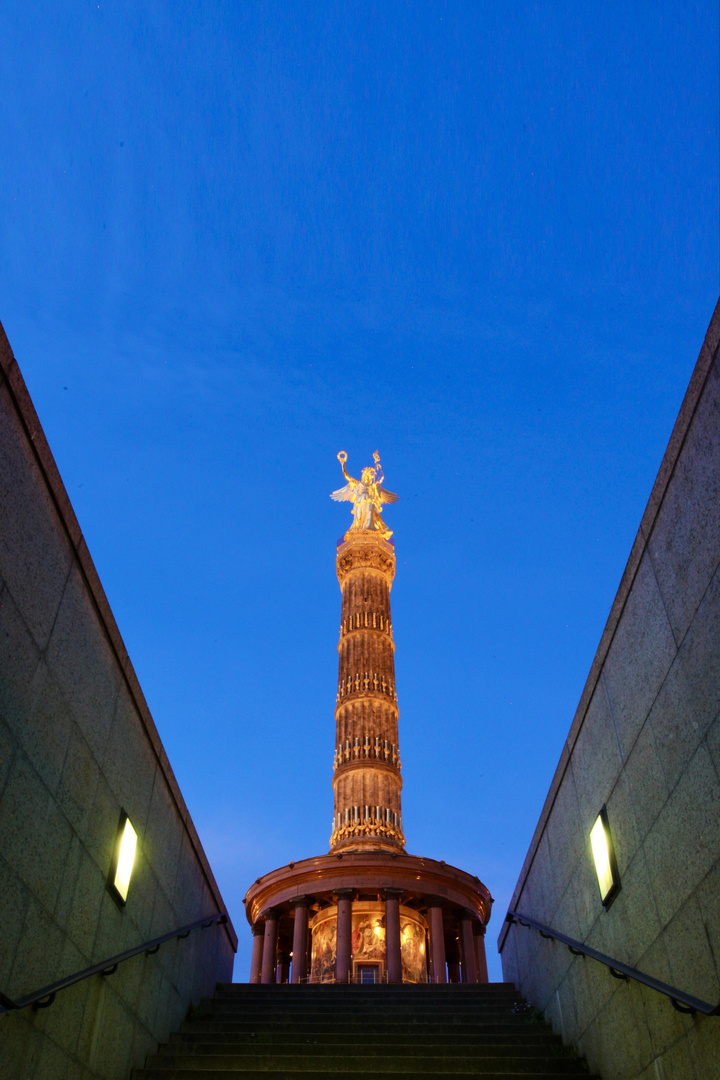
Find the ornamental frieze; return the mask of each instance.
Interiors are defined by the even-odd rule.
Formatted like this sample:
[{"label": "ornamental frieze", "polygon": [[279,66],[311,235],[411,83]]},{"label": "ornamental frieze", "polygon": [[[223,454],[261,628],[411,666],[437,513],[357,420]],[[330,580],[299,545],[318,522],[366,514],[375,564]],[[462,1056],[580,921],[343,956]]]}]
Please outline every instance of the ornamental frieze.
[{"label": "ornamental frieze", "polygon": [[336,561],[337,574],[341,587],[348,574],[354,571],[365,569],[380,571],[391,584],[395,573],[395,555],[385,551],[376,543],[371,546],[361,546],[353,544],[348,550],[345,545],[339,550]]}]

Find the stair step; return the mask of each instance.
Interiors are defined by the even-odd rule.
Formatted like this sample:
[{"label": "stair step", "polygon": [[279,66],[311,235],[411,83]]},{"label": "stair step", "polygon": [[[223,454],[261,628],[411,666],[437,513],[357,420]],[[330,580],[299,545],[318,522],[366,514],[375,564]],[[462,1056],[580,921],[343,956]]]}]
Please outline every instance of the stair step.
[{"label": "stair step", "polygon": [[398,1009],[440,1010],[444,1012],[459,1010],[464,1012],[485,1009],[493,1010],[510,1008],[520,1000],[519,995],[496,996],[479,998],[459,997],[455,1000],[447,997],[437,998],[419,994],[414,1000],[405,996],[398,998],[378,995],[371,997],[330,996],[314,998],[303,995],[282,998],[276,995],[256,995],[243,997],[226,994],[215,998],[215,1004],[219,1007],[230,1009],[248,1008],[285,1009],[291,1007],[309,1010],[316,1008],[339,1010],[355,1010],[383,1012]]},{"label": "stair step", "polygon": [[[457,1045],[447,1042],[420,1047],[408,1042],[395,1044],[363,1042],[359,1040],[354,1044],[347,1044],[341,1047],[335,1046],[299,1044],[280,1046],[267,1042],[259,1042],[246,1046],[234,1046],[220,1045],[216,1042],[184,1045],[176,1043],[164,1046],[158,1053],[157,1058],[197,1057],[202,1056],[257,1057],[259,1052],[274,1057],[340,1057],[347,1059],[363,1056],[377,1058],[382,1056],[413,1058],[425,1056],[428,1051],[432,1056],[467,1057],[471,1053],[472,1057],[494,1056],[547,1057],[554,1049],[546,1044],[502,1044],[494,1043],[474,1045],[468,1049],[467,1044]],[[558,1048],[558,1057],[563,1053]]]},{"label": "stair step", "polygon": [[315,995],[301,991],[285,996],[261,993],[246,995],[221,994],[216,996],[217,1003],[233,1007],[247,1007],[256,1004],[284,1008],[291,1004],[308,1008],[320,1005],[324,1008],[357,1008],[380,1009],[400,1007],[413,1007],[455,1009],[473,1009],[478,1007],[499,1008],[506,1007],[519,999],[519,995],[513,994],[478,996],[463,995],[455,998],[445,995],[439,996],[419,993],[414,997],[405,995],[399,996],[383,994],[378,991],[370,995],[350,995],[339,993],[332,995]]},{"label": "stair step", "polygon": [[333,999],[355,1000],[363,998],[369,1001],[385,999],[400,1001],[410,998],[422,998],[428,1000],[453,1002],[464,1001],[495,1001],[518,996],[517,990],[509,983],[500,983],[499,989],[491,990],[468,986],[464,994],[451,993],[452,987],[422,986],[360,986],[332,984],[326,987],[275,985],[271,983],[263,986],[247,986],[242,990],[226,989],[217,990],[217,998],[243,998],[272,997],[279,1001],[311,998],[315,1000],[329,1001]]},{"label": "stair step", "polygon": [[465,986],[377,987],[336,986],[310,987],[227,985],[219,986],[213,1000],[197,1010],[156,1054],[149,1056],[145,1068],[133,1072],[133,1080],[294,1080],[328,1080],[345,1077],[349,1080],[388,1080],[396,1076],[461,1080],[473,1077],[500,1080],[527,1078],[541,1080],[589,1079],[585,1065],[566,1049],[547,1024],[528,1022],[533,1013],[509,983],[480,987]]},{"label": "stair step", "polygon": [[[279,1047],[284,1045],[293,1046],[321,1043],[331,1047],[348,1045],[348,1037],[329,1030],[310,1034],[303,1032],[288,1033],[268,1032],[249,1032],[240,1034],[215,1031],[209,1023],[202,1031],[183,1031],[171,1034],[170,1045],[203,1046],[203,1048],[219,1044],[226,1046],[236,1046],[268,1044]],[[382,1039],[375,1034],[370,1038],[362,1038],[362,1044],[366,1046],[404,1046],[408,1047],[449,1045],[456,1046],[497,1046],[525,1044],[543,1046],[550,1044],[560,1045],[559,1037],[541,1030],[534,1032],[519,1031],[508,1034],[496,1034],[458,1033],[442,1031],[437,1034],[421,1033],[413,1034],[411,1038],[405,1029],[400,1033]]]},{"label": "stair step", "polygon": [[513,983],[315,983],[217,983],[216,994],[231,994],[239,996],[257,994],[272,994],[289,996],[297,994],[331,995],[350,994],[382,994],[415,997],[419,994],[428,994],[437,997],[490,997],[494,994],[517,994],[517,987]]},{"label": "stair step", "polygon": [[[133,1071],[133,1080],[214,1080],[268,1080],[269,1070],[254,1070],[211,1071],[206,1069],[174,1070],[143,1069]],[[447,1080],[448,1075],[452,1075],[455,1080],[474,1080],[477,1076],[494,1077],[500,1076],[503,1080],[522,1080],[536,1076],[546,1080],[567,1080],[568,1076],[581,1077],[585,1080],[600,1080],[589,1075],[584,1067],[575,1074],[547,1072],[539,1073],[530,1073],[524,1068],[519,1071],[501,1071],[497,1070],[447,1073],[419,1072],[416,1068],[411,1075],[422,1075],[423,1080]],[[334,1076],[346,1080],[391,1080],[399,1075],[397,1071],[385,1072],[352,1072],[345,1070],[334,1074],[323,1071],[312,1071],[290,1070],[284,1068],[274,1073],[275,1080],[327,1080],[328,1076]]]},{"label": "stair step", "polygon": [[429,1005],[422,1004],[414,1005],[405,1003],[394,1008],[390,1005],[382,1009],[368,1007],[364,1009],[361,1005],[309,1004],[290,1002],[286,1005],[257,1003],[243,1005],[231,1005],[219,1001],[213,1008],[213,1013],[219,1016],[285,1016],[292,1015],[300,1018],[317,1016],[318,1010],[322,1010],[322,1015],[343,1018],[382,1018],[386,1016],[391,1018],[411,1016],[460,1016],[469,1018],[481,1016],[501,1016],[514,1015],[515,1002],[504,1005],[476,1005],[474,1009],[461,1008],[453,1009],[451,1005],[442,1005],[436,1009]]},{"label": "stair step", "polygon": [[291,1037],[298,1035],[307,1036],[321,1036],[327,1033],[342,1038],[351,1038],[359,1033],[372,1036],[399,1037],[409,1034],[412,1039],[421,1034],[442,1036],[451,1033],[454,1037],[469,1036],[489,1037],[494,1036],[520,1036],[528,1029],[538,1031],[543,1030],[541,1025],[529,1025],[519,1019],[489,1023],[477,1022],[462,1023],[449,1020],[443,1023],[418,1023],[410,1022],[375,1024],[366,1023],[331,1025],[326,1019],[298,1024],[291,1021],[266,1025],[255,1021],[235,1021],[205,1019],[186,1022],[181,1029],[181,1034],[197,1033],[201,1034],[246,1036],[252,1034],[271,1033]]},{"label": "stair step", "polygon": [[240,1076],[273,1074],[284,1076],[289,1074],[350,1075],[372,1071],[372,1075],[385,1072],[390,1075],[452,1075],[458,1073],[477,1076],[514,1075],[534,1077],[587,1077],[587,1071],[577,1059],[546,1059],[531,1060],[515,1057],[489,1057],[482,1059],[471,1057],[448,1058],[444,1056],[425,1056],[401,1059],[378,1058],[368,1062],[366,1058],[299,1056],[289,1061],[280,1057],[270,1056],[239,1058],[232,1055],[209,1055],[201,1058],[192,1056],[180,1058],[151,1056],[145,1069],[135,1073],[137,1080],[155,1076],[167,1079],[169,1074],[176,1074],[186,1080],[188,1074],[200,1076],[207,1080],[207,1073]]}]

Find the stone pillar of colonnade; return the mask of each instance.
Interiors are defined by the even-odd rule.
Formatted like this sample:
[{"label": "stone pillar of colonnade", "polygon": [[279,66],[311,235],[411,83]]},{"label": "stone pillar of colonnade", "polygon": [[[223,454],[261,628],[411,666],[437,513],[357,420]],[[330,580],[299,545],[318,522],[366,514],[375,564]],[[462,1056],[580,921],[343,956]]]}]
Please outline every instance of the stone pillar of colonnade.
[{"label": "stone pillar of colonnade", "polygon": [[458,939],[459,935],[455,924],[455,920],[453,919],[450,931],[447,935],[445,943],[447,963],[448,983],[458,983],[462,982],[460,962],[460,945]]},{"label": "stone pillar of colonnade", "polygon": [[400,923],[400,890],[387,889],[385,893],[386,946],[387,981],[394,984],[403,982]]},{"label": "stone pillar of colonnade", "polygon": [[352,906],[353,890],[349,889],[337,890],[337,924],[336,947],[336,983],[347,983],[351,965],[352,941]]},{"label": "stone pillar of colonnade", "polygon": [[294,899],[294,919],[291,972],[291,983],[296,984],[307,977],[308,930],[309,900],[305,896]]},{"label": "stone pillar of colonnade", "polygon": [[447,983],[443,913],[442,908],[438,906],[428,907],[428,918],[430,930],[430,942],[434,983],[443,984]]},{"label": "stone pillar of colonnade", "polygon": [[290,951],[286,946],[278,948],[277,960],[276,983],[281,984],[289,982],[290,962]]},{"label": "stone pillar of colonnade", "polygon": [[433,959],[429,927],[429,922],[425,934],[425,948],[428,982],[430,983],[434,982]]},{"label": "stone pillar of colonnade", "polygon": [[276,976],[276,958],[278,927],[278,912],[270,911],[266,913],[265,921],[261,978],[261,983],[268,984],[275,982]]},{"label": "stone pillar of colonnade", "polygon": [[465,912],[460,920],[460,937],[462,968],[462,982],[467,983],[477,983],[478,979],[473,926],[474,920],[470,912]]},{"label": "stone pillar of colonnade", "polygon": [[482,924],[476,923],[474,929],[477,974],[478,976],[478,982],[486,984],[489,982],[485,947],[484,941],[485,939],[486,927]]},{"label": "stone pillar of colonnade", "polygon": [[250,971],[250,983],[261,983],[264,933],[264,924],[259,920],[252,926],[253,942]]}]

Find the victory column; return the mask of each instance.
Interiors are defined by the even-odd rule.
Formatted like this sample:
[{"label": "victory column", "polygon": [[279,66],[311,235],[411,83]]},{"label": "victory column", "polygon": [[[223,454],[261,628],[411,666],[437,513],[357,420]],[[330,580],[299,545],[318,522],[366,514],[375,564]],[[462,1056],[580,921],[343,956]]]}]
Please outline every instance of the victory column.
[{"label": "victory column", "polygon": [[337,545],[336,570],[342,594],[333,786],[334,811],[329,854],[295,862],[258,878],[245,896],[246,913],[254,935],[250,982],[437,982],[488,982],[483,939],[493,900],[479,878],[438,861],[406,854],[401,813],[401,772],[390,594],[395,572],[394,540],[382,517],[382,506],[396,502],[399,497],[384,487],[384,473],[376,450],[373,467],[362,468],[359,481],[347,473],[345,452],[338,454],[346,484],[331,495],[331,499],[352,503],[353,523]]}]

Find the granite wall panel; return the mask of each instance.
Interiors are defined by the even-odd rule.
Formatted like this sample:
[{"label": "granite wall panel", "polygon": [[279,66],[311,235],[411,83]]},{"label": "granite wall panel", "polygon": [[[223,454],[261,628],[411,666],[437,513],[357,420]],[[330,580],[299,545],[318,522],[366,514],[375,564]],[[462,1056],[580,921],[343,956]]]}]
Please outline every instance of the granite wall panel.
[{"label": "granite wall panel", "polygon": [[[15,999],[147,940],[225,908],[164,751],[17,366],[0,327],[0,990]],[[0,1057],[3,1080],[91,1080],[122,1080],[181,1023],[190,1003],[212,994],[217,981],[230,979],[236,938],[230,922],[166,945],[151,958],[143,954],[121,966],[112,978],[96,976],[62,993],[48,1010],[9,1011],[0,1017]],[[126,908],[117,907],[106,886],[121,810],[126,809],[138,834],[138,854]]]},{"label": "granite wall panel", "polygon": [[[510,907],[713,1005],[720,1001],[720,525],[720,375],[718,369],[720,304],[712,321],[655,484]],[[617,983],[602,965],[573,956],[562,946],[506,920],[499,939],[505,977],[513,982],[605,1080],[715,1080],[720,1059],[720,1026],[714,1017],[679,1015],[667,998],[637,983]],[[606,806],[623,885],[607,912],[601,905],[588,835],[601,805]]]}]

